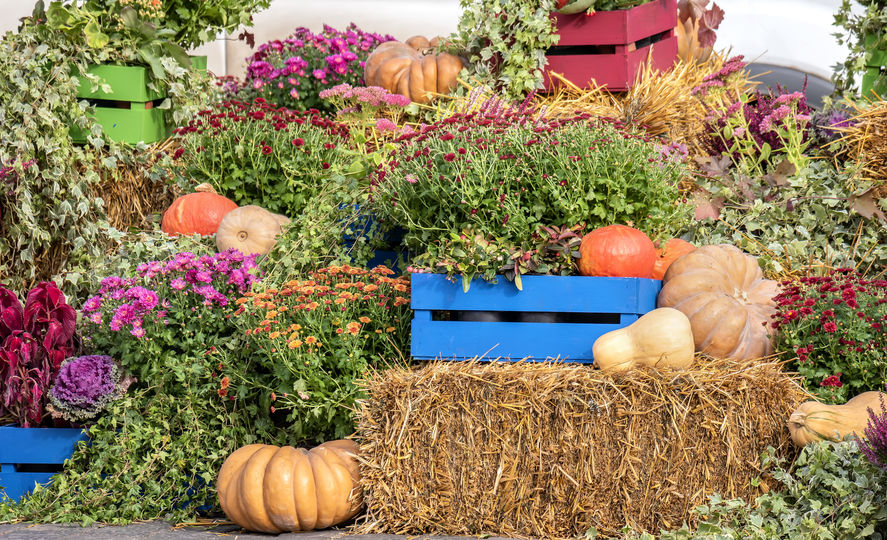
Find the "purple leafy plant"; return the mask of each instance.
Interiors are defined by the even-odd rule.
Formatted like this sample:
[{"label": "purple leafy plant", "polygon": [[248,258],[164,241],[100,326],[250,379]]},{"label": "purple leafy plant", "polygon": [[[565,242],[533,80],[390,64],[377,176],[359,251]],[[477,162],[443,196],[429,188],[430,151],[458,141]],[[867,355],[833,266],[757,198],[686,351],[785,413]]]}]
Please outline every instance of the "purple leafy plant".
[{"label": "purple leafy plant", "polygon": [[87,355],[68,359],[61,366],[49,394],[50,411],[53,415],[75,423],[94,418],[112,401],[123,395],[132,380],[122,375],[122,371],[110,356],[96,355]]},{"label": "purple leafy plant", "polygon": [[0,285],[0,415],[9,415],[23,427],[40,424],[43,418],[47,391],[55,376],[62,361],[74,353],[75,311],[66,303],[64,295],[53,282],[42,282],[29,292],[24,307],[13,292]]}]

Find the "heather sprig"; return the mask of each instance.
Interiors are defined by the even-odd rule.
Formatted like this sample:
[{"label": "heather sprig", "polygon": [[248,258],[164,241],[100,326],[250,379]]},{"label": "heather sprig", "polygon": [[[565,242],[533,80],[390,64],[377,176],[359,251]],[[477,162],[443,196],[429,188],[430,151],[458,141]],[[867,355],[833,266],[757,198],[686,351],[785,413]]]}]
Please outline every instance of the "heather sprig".
[{"label": "heather sprig", "polygon": [[[98,294],[88,299],[81,310],[92,350],[108,354],[118,360],[122,367],[134,373],[142,381],[150,381],[162,371],[164,362],[177,362],[180,356],[201,354],[222,343],[232,332],[226,318],[233,300],[248,291],[259,278],[254,255],[246,256],[234,249],[212,255],[197,256],[189,252],[180,253],[167,262],[153,261],[139,265],[136,275],[131,277],[111,276],[103,279]],[[154,359],[149,362],[143,361],[150,355]]]},{"label": "heather sprig", "polygon": [[273,212],[295,217],[310,203],[330,176],[343,169],[352,158],[344,149],[349,139],[349,128],[344,124],[319,116],[316,111],[298,112],[272,105],[260,98],[250,103],[235,100],[223,101],[200,113],[188,125],[177,130],[183,146],[176,152],[178,174],[189,182],[208,182],[221,194],[242,205],[257,204]]},{"label": "heather sprig", "polygon": [[225,367],[218,394],[222,396],[235,392],[251,403],[258,404],[258,416],[283,425],[295,439],[319,440],[348,435],[353,431],[351,412],[360,392],[357,381],[365,375],[370,366],[379,367],[402,359],[408,348],[410,291],[408,277],[391,277],[393,271],[381,265],[370,270],[344,265],[324,267],[301,278],[287,281],[280,287],[247,294],[239,300],[235,319],[253,350],[248,361]]},{"label": "heather sprig", "polygon": [[542,227],[571,227],[584,222],[589,229],[616,223],[631,223],[653,235],[675,233],[689,209],[678,203],[677,183],[687,174],[684,166],[662,156],[649,137],[620,124],[583,115],[564,119],[548,119],[499,105],[465,114],[457,113],[398,138],[400,148],[370,176],[372,208],[383,222],[405,228],[404,242],[414,254],[423,254],[430,245],[444,243],[468,230],[475,236],[501,241],[503,245],[522,246]]},{"label": "heather sprig", "polygon": [[362,31],[352,23],[343,32],[326,25],[320,33],[314,33],[303,27],[297,28],[294,33],[282,41],[276,40],[260,45],[255,54],[247,60],[247,72],[242,91],[243,96],[255,96],[262,97],[275,104],[298,110],[318,109],[331,111],[331,105],[320,98],[319,93],[323,90],[343,83],[355,85],[363,84],[363,69],[366,58],[378,44],[395,39],[391,36]]},{"label": "heather sprig", "polygon": [[103,355],[86,355],[67,359],[61,366],[49,394],[52,414],[73,423],[79,423],[92,419],[105,410],[109,403],[123,395],[132,380],[123,376],[121,369],[111,357]]},{"label": "heather sprig", "polygon": [[844,268],[834,271],[825,276],[804,277],[797,281],[784,281],[782,292],[775,298],[777,309],[772,326],[777,332],[777,350],[796,355],[796,360],[791,366],[804,376],[809,390],[827,401],[842,402],[859,392],[883,388],[887,375],[887,279],[867,280],[853,270]]},{"label": "heather sprig", "polygon": [[882,396],[880,400],[880,413],[871,409],[868,410],[869,422],[864,431],[865,438],[857,438],[857,443],[862,454],[866,456],[873,466],[887,472],[887,405]]}]

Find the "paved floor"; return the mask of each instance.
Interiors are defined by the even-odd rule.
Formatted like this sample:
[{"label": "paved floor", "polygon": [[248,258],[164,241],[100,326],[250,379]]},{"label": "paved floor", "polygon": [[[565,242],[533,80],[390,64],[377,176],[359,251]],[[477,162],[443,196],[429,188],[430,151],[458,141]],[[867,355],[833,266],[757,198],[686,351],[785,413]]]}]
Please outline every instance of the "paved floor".
[{"label": "paved floor", "polygon": [[[129,539],[148,540],[168,539],[181,540],[215,540],[228,538],[242,540],[266,540],[273,538],[284,540],[328,540],[343,537],[347,540],[418,540],[427,538],[437,540],[460,540],[466,537],[436,536],[432,537],[424,536],[366,535],[345,536],[345,531],[323,531],[283,534],[277,536],[251,533],[244,533],[242,529],[234,525],[224,525],[212,527],[184,527],[174,528],[168,523],[161,520],[124,526],[106,527],[85,527],[66,525],[49,525],[24,523],[11,525],[0,525],[0,540],[66,540],[70,539],[113,540]],[[487,540],[508,540],[496,537],[488,537]]]}]

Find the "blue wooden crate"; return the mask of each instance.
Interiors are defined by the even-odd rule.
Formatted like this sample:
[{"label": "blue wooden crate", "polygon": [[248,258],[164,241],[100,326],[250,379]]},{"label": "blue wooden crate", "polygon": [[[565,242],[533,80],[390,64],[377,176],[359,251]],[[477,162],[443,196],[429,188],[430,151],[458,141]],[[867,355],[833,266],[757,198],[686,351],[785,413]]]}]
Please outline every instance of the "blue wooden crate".
[{"label": "blue wooden crate", "polygon": [[60,471],[64,462],[71,457],[79,441],[87,440],[87,436],[81,429],[67,428],[21,428],[13,426],[1,426],[0,431],[0,500],[7,498],[15,501],[34,488],[36,484],[47,484],[53,475]]},{"label": "blue wooden crate", "polygon": [[[485,360],[501,359],[542,361],[553,357],[568,362],[589,363],[593,361],[592,348],[594,341],[606,332],[625,327],[656,307],[656,298],[661,287],[661,281],[652,279],[569,276],[523,276],[521,290],[501,276],[495,285],[478,279],[473,281],[468,292],[463,292],[461,281],[451,282],[443,274],[411,274],[411,306],[415,313],[412,322],[411,353],[412,358],[427,360],[440,358],[462,360],[483,356]],[[478,312],[497,312],[506,320],[498,322],[477,321]],[[553,319],[554,322],[520,322],[534,317]]]}]

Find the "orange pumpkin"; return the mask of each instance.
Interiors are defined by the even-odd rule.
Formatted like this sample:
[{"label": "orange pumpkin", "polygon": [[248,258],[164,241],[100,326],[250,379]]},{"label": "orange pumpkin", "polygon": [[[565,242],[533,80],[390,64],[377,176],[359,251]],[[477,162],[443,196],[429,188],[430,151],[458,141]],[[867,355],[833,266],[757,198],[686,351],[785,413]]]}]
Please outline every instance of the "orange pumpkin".
[{"label": "orange pumpkin", "polygon": [[368,86],[379,86],[392,93],[400,94],[418,103],[426,103],[430,100],[428,93],[447,93],[456,86],[458,74],[463,66],[462,59],[449,53],[425,54],[416,49],[422,49],[433,44],[420,36],[415,36],[407,40],[410,44],[393,41],[382,43],[367,58],[364,70],[364,78]]},{"label": "orange pumpkin", "polygon": [[584,236],[580,245],[579,272],[585,276],[599,276],[651,278],[656,256],[655,246],[648,236],[641,231],[624,225],[611,225],[593,230]]},{"label": "orange pumpkin", "polygon": [[696,249],[694,245],[684,240],[678,238],[674,238],[669,240],[661,247],[657,251],[657,256],[654,263],[654,267],[652,277],[654,279],[662,280],[669,266],[678,258]]},{"label": "orange pumpkin", "polygon": [[227,213],[237,208],[237,204],[225,197],[217,194],[211,187],[201,183],[196,192],[179,197],[171,204],[162,217],[161,230],[170,235],[190,235],[194,234],[207,235],[215,234],[220,223]]}]

